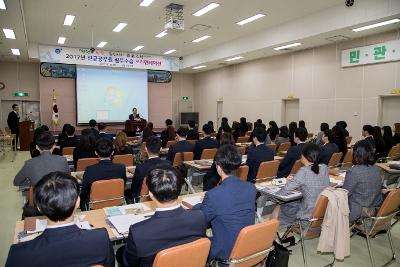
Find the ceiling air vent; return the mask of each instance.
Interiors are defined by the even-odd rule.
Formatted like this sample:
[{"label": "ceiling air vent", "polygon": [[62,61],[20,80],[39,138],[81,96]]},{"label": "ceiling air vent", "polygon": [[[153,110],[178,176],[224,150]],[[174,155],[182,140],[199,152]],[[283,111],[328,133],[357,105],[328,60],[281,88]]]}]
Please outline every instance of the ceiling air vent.
[{"label": "ceiling air vent", "polygon": [[200,31],[205,31],[211,28],[211,26],[207,25],[200,24],[196,24],[191,27],[190,28],[191,30]]},{"label": "ceiling air vent", "polygon": [[352,39],[349,37],[341,35],[336,35],[338,36],[334,36],[327,38],[326,39],[326,40],[334,43],[346,41]]}]

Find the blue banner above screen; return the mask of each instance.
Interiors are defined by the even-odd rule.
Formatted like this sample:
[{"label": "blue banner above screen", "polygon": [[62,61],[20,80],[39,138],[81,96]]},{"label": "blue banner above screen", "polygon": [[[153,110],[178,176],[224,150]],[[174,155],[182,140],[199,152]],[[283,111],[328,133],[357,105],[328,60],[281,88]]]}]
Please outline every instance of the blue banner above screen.
[{"label": "blue banner above screen", "polygon": [[132,108],[136,107],[141,117],[148,120],[148,93],[147,70],[141,70],[122,69],[98,67],[81,66],[77,65],[76,74],[77,72],[76,83],[77,109],[77,123],[80,124],[88,123],[90,119],[94,119],[98,122],[115,123],[126,121],[132,112]]}]

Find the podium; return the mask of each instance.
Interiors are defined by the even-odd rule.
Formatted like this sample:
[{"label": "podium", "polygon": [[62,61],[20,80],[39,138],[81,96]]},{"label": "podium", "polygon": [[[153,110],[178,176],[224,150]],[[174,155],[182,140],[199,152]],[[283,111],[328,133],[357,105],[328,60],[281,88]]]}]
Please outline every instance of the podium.
[{"label": "podium", "polygon": [[31,142],[33,142],[34,128],[34,122],[32,121],[23,121],[19,123],[19,136],[20,150],[23,151],[29,151]]},{"label": "podium", "polygon": [[125,123],[125,131],[128,137],[136,136],[136,132],[139,130],[141,132],[142,132],[144,127],[146,127],[147,121],[143,119],[137,121],[133,120],[126,120]]}]

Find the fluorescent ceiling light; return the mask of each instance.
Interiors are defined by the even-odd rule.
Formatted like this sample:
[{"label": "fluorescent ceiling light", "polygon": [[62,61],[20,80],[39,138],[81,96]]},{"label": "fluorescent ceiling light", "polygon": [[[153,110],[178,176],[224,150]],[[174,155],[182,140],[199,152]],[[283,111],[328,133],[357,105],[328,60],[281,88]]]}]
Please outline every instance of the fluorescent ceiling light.
[{"label": "fluorescent ceiling light", "polygon": [[228,62],[241,59],[244,57],[242,56],[239,56],[231,58],[224,60],[227,62]]},{"label": "fluorescent ceiling light", "polygon": [[170,49],[172,50],[169,50],[163,53],[166,55],[176,52],[176,50],[174,49]]},{"label": "fluorescent ceiling light", "polygon": [[303,44],[301,43],[295,43],[287,45],[286,45],[274,48],[274,50],[278,51],[281,50],[289,48],[299,46]]},{"label": "fluorescent ceiling light", "polygon": [[58,44],[64,44],[66,40],[66,37],[59,37],[58,40]]},{"label": "fluorescent ceiling light", "polygon": [[210,4],[201,9],[194,13],[192,14],[195,16],[201,16],[214,9],[220,6],[220,4],[216,3],[210,3]]},{"label": "fluorescent ceiling light", "polygon": [[251,17],[245,19],[236,23],[236,24],[241,25],[243,25],[253,21],[261,18],[265,16],[264,14],[259,14],[255,15]]},{"label": "fluorescent ceiling light", "polygon": [[148,7],[154,0],[143,0],[139,5],[144,7]]},{"label": "fluorescent ceiling light", "polygon": [[75,18],[75,16],[71,15],[67,15],[65,16],[64,25],[67,26],[71,26]]},{"label": "fluorescent ceiling light", "polygon": [[131,51],[138,51],[142,49],[143,48],[145,47],[142,45],[140,45],[136,47]]},{"label": "fluorescent ceiling light", "polygon": [[202,65],[194,67],[191,69],[195,70],[199,69],[204,68],[207,66],[205,65]]},{"label": "fluorescent ceiling light", "polygon": [[165,31],[161,32],[154,37],[161,38],[166,35],[168,34],[166,33],[168,32]]},{"label": "fluorescent ceiling light", "polygon": [[109,42],[103,41],[102,41],[97,45],[98,48],[102,48]]},{"label": "fluorescent ceiling light", "polygon": [[206,35],[204,36],[203,36],[192,41],[193,43],[197,43],[207,39],[211,37],[212,36]]},{"label": "fluorescent ceiling light", "polygon": [[6,10],[6,6],[4,0],[0,0],[0,9],[2,9]]},{"label": "fluorescent ceiling light", "polygon": [[17,49],[12,48],[11,51],[13,55],[20,55],[20,51],[21,50]]},{"label": "fluorescent ceiling light", "polygon": [[7,37],[5,38],[12,39],[16,39],[14,31],[11,29],[3,29],[4,35]]},{"label": "fluorescent ceiling light", "polygon": [[353,29],[352,30],[352,31],[357,32],[372,29],[374,28],[383,26],[400,22],[400,19],[393,19],[391,20],[385,21],[369,25]]},{"label": "fluorescent ceiling light", "polygon": [[120,32],[123,28],[127,26],[127,23],[119,23],[113,30],[113,32]]}]

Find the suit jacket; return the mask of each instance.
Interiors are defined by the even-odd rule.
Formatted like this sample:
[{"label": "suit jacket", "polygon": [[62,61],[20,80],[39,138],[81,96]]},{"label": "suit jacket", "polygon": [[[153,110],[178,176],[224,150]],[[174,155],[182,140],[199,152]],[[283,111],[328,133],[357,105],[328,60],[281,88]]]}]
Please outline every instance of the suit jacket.
[{"label": "suit jacket", "polygon": [[196,210],[186,210],[181,207],[176,209],[164,211],[156,211],[154,215],[147,220],[138,223],[131,226],[122,259],[121,265],[125,267],[151,267],[155,257],[158,252],[165,249],[194,241],[205,236],[207,225],[204,214],[200,211]]},{"label": "suit jacket", "polygon": [[248,151],[247,160],[246,164],[249,166],[248,181],[251,181],[255,179],[260,165],[262,162],[275,160],[274,159],[274,151],[273,151],[265,145],[263,144],[259,144],[261,145],[255,146]]},{"label": "suit jacket", "polygon": [[70,170],[66,158],[58,155],[51,155],[48,151],[44,151],[38,156],[29,160],[25,161],[24,165],[20,171],[16,175],[13,182],[15,186],[34,186],[38,181],[42,179],[44,175],[48,174],[55,171],[59,171],[64,172],[70,174]]},{"label": "suit jacket", "polygon": [[174,158],[176,153],[181,152],[193,152],[194,150],[195,145],[191,144],[187,141],[186,140],[182,140],[171,146],[168,151],[167,158],[165,158],[171,162],[173,162]]},{"label": "suit jacket", "polygon": [[73,163],[76,170],[77,165],[77,161],[82,158],[97,158],[97,156],[95,153],[95,148],[93,147],[84,147],[78,146],[74,149],[73,156]]},{"label": "suit jacket", "polygon": [[192,129],[188,130],[187,137],[186,139],[189,140],[199,140],[199,134],[197,129],[195,128],[196,129]]},{"label": "suit jacket", "polygon": [[59,144],[60,146],[60,150],[62,151],[64,147],[77,147],[79,143],[79,139],[75,136],[73,137],[67,137],[66,139],[62,139]]},{"label": "suit jacket", "polygon": [[131,145],[127,144],[123,149],[118,151],[115,148],[114,151],[114,155],[118,155],[133,154],[133,149]]},{"label": "suit jacket", "polygon": [[320,163],[327,165],[329,165],[328,164],[333,153],[338,153],[339,151],[339,150],[338,146],[334,143],[326,143],[328,144],[324,144],[321,148],[321,152],[319,162]]},{"label": "suit jacket", "polygon": [[11,111],[8,115],[7,122],[8,126],[11,131],[11,133],[19,133],[19,122],[20,118],[18,114],[14,111]]},{"label": "suit jacket", "polygon": [[99,131],[95,128],[91,127],[88,129],[90,129],[96,138],[96,140],[99,134]]},{"label": "suit jacket", "polygon": [[229,176],[220,185],[207,192],[202,203],[195,206],[193,209],[201,209],[205,215],[207,222],[211,224],[213,235],[211,238],[211,248],[209,256],[210,260],[216,258],[225,260],[229,258],[230,254],[240,230],[245,227],[254,224],[255,214],[256,189],[254,185],[250,183],[242,181],[238,178],[234,176]]},{"label": "suit jacket", "polygon": [[129,120],[140,119],[141,118],[139,114],[136,114],[135,116],[132,114],[129,115]]},{"label": "suit jacket", "polygon": [[7,267],[22,266],[38,267],[47,266],[56,266],[60,267],[73,266],[91,266],[99,264],[108,267],[114,267],[115,263],[113,249],[106,230],[104,228],[89,230],[82,230],[75,225],[53,228],[49,228],[44,231],[43,234],[30,241],[22,242],[11,246],[6,264]]},{"label": "suit jacket", "polygon": [[301,158],[301,153],[305,143],[299,143],[298,145],[290,147],[286,155],[279,165],[277,176],[280,177],[285,177],[289,175],[291,170],[293,166],[296,161],[297,160]]},{"label": "suit jacket", "polygon": [[196,141],[196,143],[194,149],[194,160],[199,160],[201,156],[203,150],[206,149],[218,148],[219,144],[217,140],[208,136],[203,139]]},{"label": "suit jacket", "polygon": [[375,141],[373,137],[374,136],[367,136],[364,140],[369,142],[372,146],[374,149],[375,147]]},{"label": "suit jacket", "polygon": [[106,180],[116,178],[122,178],[126,182],[126,167],[123,165],[114,163],[110,160],[99,160],[101,161],[97,164],[87,167],[84,173],[82,181],[80,197],[81,199],[81,206],[83,209],[87,203],[88,205],[91,187],[93,182],[100,180]]}]

